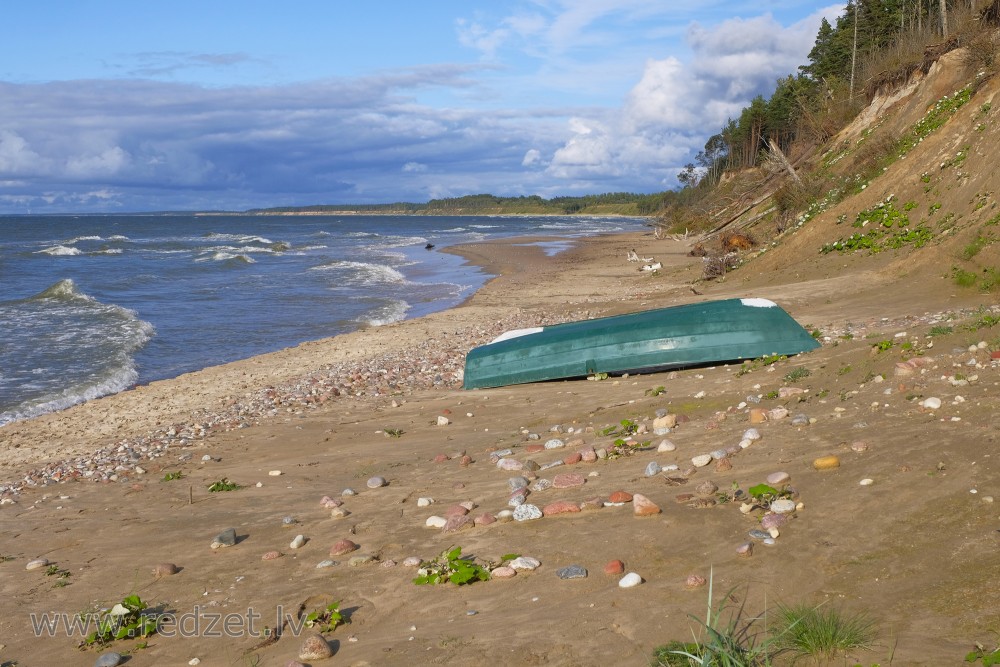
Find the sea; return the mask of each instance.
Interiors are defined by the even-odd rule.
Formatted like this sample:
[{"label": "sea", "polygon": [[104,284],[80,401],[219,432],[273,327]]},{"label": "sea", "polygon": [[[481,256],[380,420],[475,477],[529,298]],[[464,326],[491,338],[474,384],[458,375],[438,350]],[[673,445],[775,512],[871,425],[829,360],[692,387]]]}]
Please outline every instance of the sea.
[{"label": "sea", "polygon": [[415,216],[189,215],[0,216],[0,425],[26,419],[145,383],[359,329],[421,316],[459,304],[492,277],[442,248],[504,237],[545,236],[538,244],[551,256],[567,248],[578,237],[639,229],[647,222],[642,218],[562,216]]}]

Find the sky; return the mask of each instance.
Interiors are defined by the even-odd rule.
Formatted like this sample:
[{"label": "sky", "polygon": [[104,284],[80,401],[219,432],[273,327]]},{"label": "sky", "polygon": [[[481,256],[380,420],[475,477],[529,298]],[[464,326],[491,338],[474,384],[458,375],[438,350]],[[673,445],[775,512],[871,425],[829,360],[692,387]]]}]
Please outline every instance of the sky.
[{"label": "sky", "polygon": [[320,204],[416,202],[471,194],[569,196],[614,192],[652,193],[677,187],[676,175],[714,135],[757,94],[770,95],[778,78],[796,72],[813,46],[822,17],[832,21],[844,11],[844,3],[804,0],[370,0],[363,2],[340,0],[171,0],[43,0],[4,3],[5,36],[0,42],[0,213],[131,212],[175,210],[227,210]]}]

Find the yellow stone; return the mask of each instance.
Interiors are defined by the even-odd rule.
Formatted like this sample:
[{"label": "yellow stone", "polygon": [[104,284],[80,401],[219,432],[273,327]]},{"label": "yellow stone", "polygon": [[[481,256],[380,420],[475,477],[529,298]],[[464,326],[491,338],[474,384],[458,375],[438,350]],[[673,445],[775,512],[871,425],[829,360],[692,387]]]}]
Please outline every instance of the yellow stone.
[{"label": "yellow stone", "polygon": [[830,455],[815,459],[812,466],[817,470],[825,470],[840,468],[840,461],[838,457],[834,455]]}]

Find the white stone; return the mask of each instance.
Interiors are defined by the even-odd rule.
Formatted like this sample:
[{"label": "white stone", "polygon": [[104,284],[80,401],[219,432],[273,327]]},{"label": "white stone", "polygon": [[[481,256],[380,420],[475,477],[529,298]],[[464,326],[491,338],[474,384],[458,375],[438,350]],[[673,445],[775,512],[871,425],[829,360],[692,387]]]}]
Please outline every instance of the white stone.
[{"label": "white stone", "polygon": [[665,439],[659,445],[657,449],[658,452],[671,452],[676,450],[676,445],[669,440]]},{"label": "white stone", "polygon": [[761,436],[760,432],[755,428],[750,428],[745,431],[743,435],[743,439],[752,441],[759,440]]},{"label": "white stone", "polygon": [[544,443],[545,449],[552,449],[561,448],[565,446],[565,444],[562,440],[558,439],[551,439]]},{"label": "white stone", "polygon": [[539,560],[535,558],[526,556],[521,556],[508,563],[508,566],[516,570],[525,570],[529,571],[534,570],[540,566],[541,564]]},{"label": "white stone", "polygon": [[706,466],[711,463],[713,457],[709,454],[705,454],[696,456],[691,459],[692,464],[696,467],[702,467]]},{"label": "white stone", "polygon": [[45,567],[49,565],[49,560],[42,558],[38,559],[35,559],[28,562],[25,567],[26,570],[32,570],[39,569]]},{"label": "white stone", "polygon": [[430,528],[443,528],[447,524],[447,520],[443,517],[437,516],[430,516],[425,520],[425,525]]},{"label": "white stone", "polygon": [[543,513],[536,505],[524,503],[513,510],[513,518],[517,521],[528,521],[542,518]]},{"label": "white stone", "polygon": [[866,478],[862,480],[858,483],[862,486],[869,486],[873,484],[874,480],[870,478]]},{"label": "white stone", "polygon": [[619,587],[624,588],[631,588],[637,586],[642,583],[642,577],[638,574],[633,572],[625,575],[619,582]]},{"label": "white stone", "polygon": [[270,471],[269,471],[268,475],[274,477],[283,475],[281,470],[272,470]]},{"label": "white stone", "polygon": [[417,507],[425,507],[430,505],[434,503],[434,499],[429,497],[422,497],[417,499]]},{"label": "white stone", "polygon": [[789,499],[781,498],[772,502],[770,506],[771,511],[780,514],[790,513],[796,510],[796,503]]},{"label": "white stone", "polygon": [[291,549],[297,549],[301,547],[305,544],[305,540],[304,535],[299,534],[293,539],[289,545]]},{"label": "white stone", "polygon": [[940,408],[942,403],[940,399],[936,397],[929,397],[921,401],[920,405],[925,408],[931,410],[936,410]]},{"label": "white stone", "polygon": [[443,416],[438,416],[437,419],[437,425],[440,426],[446,426],[450,424],[450,420],[447,417]]}]

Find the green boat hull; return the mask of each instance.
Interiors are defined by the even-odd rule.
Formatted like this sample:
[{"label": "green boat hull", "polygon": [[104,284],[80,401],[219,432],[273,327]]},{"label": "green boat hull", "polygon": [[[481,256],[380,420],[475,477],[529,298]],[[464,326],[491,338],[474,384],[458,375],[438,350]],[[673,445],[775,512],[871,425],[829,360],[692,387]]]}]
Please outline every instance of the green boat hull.
[{"label": "green boat hull", "polygon": [[593,374],[666,369],[757,358],[770,355],[792,355],[816,349],[820,344],[790,316],[773,302],[763,299],[727,299],[544,327],[472,349],[465,358],[464,389],[485,388],[577,377]]}]

